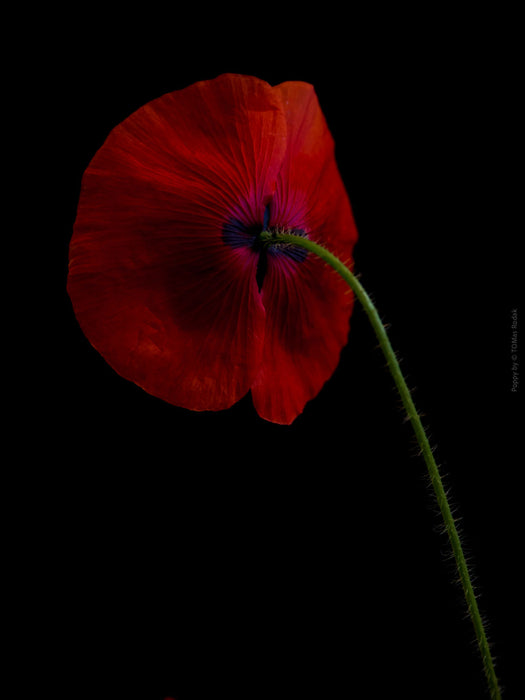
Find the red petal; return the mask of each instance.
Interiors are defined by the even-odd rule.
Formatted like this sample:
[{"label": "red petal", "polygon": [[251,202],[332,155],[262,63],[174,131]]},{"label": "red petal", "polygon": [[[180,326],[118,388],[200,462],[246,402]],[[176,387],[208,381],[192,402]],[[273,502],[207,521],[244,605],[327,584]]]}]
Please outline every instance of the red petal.
[{"label": "red petal", "polygon": [[341,350],[347,341],[353,298],[343,281],[319,259],[309,255],[304,262],[297,262],[284,256],[269,257],[268,267],[262,291],[263,301],[267,314],[265,338],[261,368],[252,387],[253,402],[259,415],[267,420],[283,424],[290,424],[303,410],[306,403],[315,397],[334,371],[338,363]]},{"label": "red petal", "polygon": [[230,406],[248,391],[259,367],[264,331],[264,311],[255,280],[256,255],[248,248],[234,249],[223,242],[222,227],[232,215],[248,224],[262,221],[265,205],[273,193],[286,142],[286,129],[279,98],[267,84],[254,78],[227,75],[163,96],[140,109],[113,130],[85,173],[70,254],[68,289],[77,318],[89,340],[117,372],[168,402],[197,410],[218,409]]},{"label": "red petal", "polygon": [[287,129],[287,148],[277,181],[276,191],[272,201],[272,224],[305,230],[312,238],[328,247],[334,254],[343,256],[350,255],[357,238],[357,231],[347,193],[339,173],[334,153],[334,141],[318,102],[317,96],[312,85],[300,82],[287,82],[272,88],[281,98],[285,114]]},{"label": "red petal", "polygon": [[[260,416],[270,421],[289,424],[302,412],[307,401],[315,397],[337,366],[341,350],[347,340],[353,298],[345,284],[332,269],[310,254],[302,263],[278,253],[268,256],[268,266],[262,292],[267,318],[262,366],[252,387],[254,404]],[[270,225],[301,229],[352,266],[351,255],[357,233],[349,201],[335,161],[333,140],[329,132],[312,87],[303,83],[286,83],[274,88],[281,96],[285,109],[288,131],[288,147],[277,183],[276,193],[272,201]]]}]

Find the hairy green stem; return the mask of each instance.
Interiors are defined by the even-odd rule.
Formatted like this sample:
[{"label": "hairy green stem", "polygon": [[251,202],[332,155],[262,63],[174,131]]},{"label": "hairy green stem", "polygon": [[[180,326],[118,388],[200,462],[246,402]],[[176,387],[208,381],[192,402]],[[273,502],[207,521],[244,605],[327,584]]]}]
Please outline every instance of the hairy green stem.
[{"label": "hairy green stem", "polygon": [[499,700],[501,695],[487,638],[459,536],[442,481],[441,476],[425,431],[384,326],[372,301],[363,287],[351,271],[335,256],[322,246],[307,238],[289,233],[264,231],[260,235],[260,240],[267,245],[291,244],[299,246],[318,256],[335,270],[348,284],[363,307],[371,323],[387,362],[404,407],[412,426],[429,474],[453,552],[467,604],[469,614],[473,624],[492,700]]}]

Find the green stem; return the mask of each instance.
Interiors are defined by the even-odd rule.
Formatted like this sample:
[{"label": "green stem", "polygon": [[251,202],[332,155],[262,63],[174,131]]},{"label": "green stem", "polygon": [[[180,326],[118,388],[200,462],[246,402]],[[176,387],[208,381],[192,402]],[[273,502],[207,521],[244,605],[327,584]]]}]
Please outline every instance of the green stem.
[{"label": "green stem", "polygon": [[260,235],[260,240],[267,244],[290,244],[299,246],[318,256],[335,270],[348,284],[363,307],[371,323],[387,362],[404,407],[409,418],[425,461],[454,555],[469,612],[474,628],[485,671],[492,700],[499,700],[501,695],[488,642],[460,540],[439,471],[430,444],[383,324],[375,307],[367,293],[352,272],[336,257],[322,246],[307,238],[289,233],[264,231]]}]

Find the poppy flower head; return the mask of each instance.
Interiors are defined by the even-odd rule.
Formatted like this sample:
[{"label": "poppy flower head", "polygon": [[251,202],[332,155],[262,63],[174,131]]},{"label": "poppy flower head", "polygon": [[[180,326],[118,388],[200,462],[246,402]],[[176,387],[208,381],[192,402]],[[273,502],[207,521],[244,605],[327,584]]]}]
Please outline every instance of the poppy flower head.
[{"label": "poppy flower head", "polygon": [[347,339],[353,300],[334,271],[302,248],[275,242],[262,245],[261,231],[286,231],[314,239],[349,261],[357,234],[350,204],[335,161],[334,144],[311,84],[290,81],[274,87],[254,77],[226,74],[165,95],[145,105],[114,128],[84,173],[70,250],[68,290],[77,319],[90,342],[117,372],[168,403],[194,410],[227,409],[251,390],[254,405],[261,418],[289,425],[333,373]]}]

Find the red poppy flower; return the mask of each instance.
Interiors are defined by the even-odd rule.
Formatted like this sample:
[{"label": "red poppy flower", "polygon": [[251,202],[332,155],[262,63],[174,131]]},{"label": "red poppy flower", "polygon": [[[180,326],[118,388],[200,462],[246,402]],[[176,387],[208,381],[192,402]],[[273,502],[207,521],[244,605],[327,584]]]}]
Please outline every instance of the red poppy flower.
[{"label": "red poppy flower", "polygon": [[283,229],[313,238],[344,259],[349,261],[357,235],[349,201],[334,158],[334,144],[312,86],[302,82],[287,82],[273,87],[254,77],[226,74],[159,97],[136,111],[111,132],[84,174],[70,251],[68,290],[77,319],[90,342],[119,374],[171,404],[195,410],[217,410],[229,407],[250,391],[259,416],[277,423],[290,424],[332,375],[348,335],[353,298],[337,274],[316,257],[299,248],[276,244],[262,248],[257,235],[264,229]]}]

